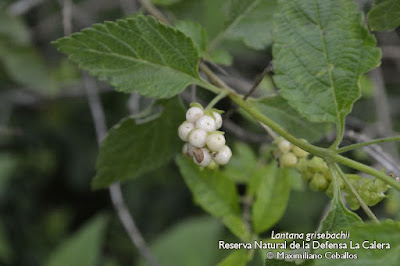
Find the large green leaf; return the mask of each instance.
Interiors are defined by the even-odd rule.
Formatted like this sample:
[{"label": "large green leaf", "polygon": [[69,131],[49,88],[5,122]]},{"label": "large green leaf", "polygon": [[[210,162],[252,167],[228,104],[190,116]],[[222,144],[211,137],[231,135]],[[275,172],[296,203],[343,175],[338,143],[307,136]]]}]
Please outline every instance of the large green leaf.
[{"label": "large green leaf", "polygon": [[[212,218],[199,217],[185,220],[175,225],[157,238],[150,246],[152,252],[156,258],[160,265],[167,266],[185,265],[196,266],[214,265],[217,261],[217,255],[219,251],[216,247],[219,239],[221,239],[223,228],[219,222]],[[141,259],[138,265],[141,266],[147,266],[143,259]]]},{"label": "large green leaf", "polygon": [[272,42],[272,27],[273,15],[276,11],[277,7],[277,0],[230,0],[227,10],[227,15],[224,28],[211,44],[212,48],[215,48],[218,43],[223,39],[238,39],[243,41],[248,47],[256,49],[263,49]]},{"label": "large green leaf", "polygon": [[175,26],[176,28],[192,39],[195,45],[198,50],[199,54],[203,56],[203,55],[206,51],[208,43],[208,38],[206,30],[199,24],[199,23],[191,21],[186,20],[182,21],[178,21]]},{"label": "large green leaf", "polygon": [[[357,254],[357,259],[339,260],[332,259],[326,260],[315,260],[315,266],[343,266],[364,266],[387,265],[400,265],[400,222],[386,221],[379,224],[360,224],[345,228],[342,229],[350,232],[350,240],[329,240],[332,242],[346,243],[348,247],[347,249],[337,249],[329,250],[333,253],[337,252],[341,254],[348,252],[351,254]],[[361,246],[364,241],[369,241],[363,244],[369,246],[375,242],[379,243],[389,243],[391,249],[376,249],[370,248],[366,249]],[[351,240],[354,248],[356,242],[360,245],[361,249],[350,249],[349,246]],[[327,252],[322,250],[317,250],[320,252]]]},{"label": "large green leaf", "polygon": [[287,169],[283,168],[278,168],[276,163],[272,161],[272,163],[263,168],[260,175],[258,175],[258,180],[253,179],[257,184],[257,188],[255,196],[255,201],[252,207],[252,219],[254,231],[256,233],[260,233],[272,227],[283,215],[286,208],[289,197],[291,185],[290,182],[290,177],[288,174]]},{"label": "large green leaf", "polygon": [[303,115],[313,121],[318,122],[337,122],[338,132],[341,136],[344,128],[344,118],[351,110],[354,103],[360,96],[360,90],[359,81],[361,74],[379,65],[381,54],[380,50],[376,47],[376,40],[368,31],[363,23],[361,15],[356,4],[353,0],[279,0],[279,12],[275,17],[273,54],[275,74],[274,80],[279,89],[280,95],[287,99],[289,103]]},{"label": "large green leaf", "polygon": [[177,129],[184,118],[184,111],[182,105],[178,99],[174,98],[162,104],[164,110],[158,118],[146,123],[138,124],[134,118],[128,117],[110,130],[107,136],[103,141],[100,147],[100,153],[97,162],[97,174],[92,183],[94,188],[101,188],[106,187],[115,182],[137,177],[147,172],[155,169],[168,161],[181,149],[182,143],[177,134]]},{"label": "large green leaf", "polygon": [[311,122],[306,119],[299,114],[295,109],[290,106],[286,100],[279,96],[274,96],[272,97],[264,98],[256,100],[250,99],[248,101],[265,115],[279,123],[283,127],[290,132],[296,135],[297,137],[306,139],[310,142],[315,142],[322,138],[330,129],[329,123],[317,123]]},{"label": "large green leaf", "polygon": [[400,0],[382,0],[380,1],[375,1],[375,4],[368,14],[368,22],[372,30],[380,30],[378,31],[387,30],[394,30],[395,28],[400,26]]},{"label": "large green leaf", "polygon": [[183,91],[185,87],[192,83],[200,82],[197,68],[199,61],[199,56],[192,40],[179,31],[160,23],[150,16],[139,15],[132,18],[98,24],[86,29],[79,33],[75,33],[68,37],[61,38],[54,43],[56,47],[85,69],[102,80],[106,80],[120,91],[129,92],[136,91],[142,95],[159,98],[169,98]]},{"label": "large green leaf", "polygon": [[236,235],[240,238],[247,239],[248,235],[242,222],[240,216],[238,201],[238,194],[235,185],[235,183],[225,176],[224,173],[219,170],[202,169],[191,160],[181,155],[177,157],[176,161],[182,176],[185,182],[191,191],[195,202],[199,205],[207,212],[216,217],[222,218],[222,222]]},{"label": "large green leaf", "polygon": [[95,266],[99,257],[103,240],[104,233],[107,222],[107,219],[103,214],[92,219],[77,232],[58,247],[50,257],[45,266],[69,266],[73,265],[86,266]]}]

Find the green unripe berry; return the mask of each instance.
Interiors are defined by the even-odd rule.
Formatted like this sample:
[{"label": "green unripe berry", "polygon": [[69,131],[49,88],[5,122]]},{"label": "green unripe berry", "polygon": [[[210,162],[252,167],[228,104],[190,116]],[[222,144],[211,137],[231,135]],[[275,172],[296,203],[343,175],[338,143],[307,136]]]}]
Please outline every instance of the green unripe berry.
[{"label": "green unripe berry", "polygon": [[310,188],[314,191],[323,191],[327,189],[329,185],[329,183],[326,178],[322,174],[316,173],[312,179],[310,183]]},{"label": "green unripe berry", "polygon": [[346,202],[347,202],[349,207],[351,210],[355,210],[359,209],[360,206],[359,203],[355,197],[351,194],[346,194],[344,198],[345,198]]},{"label": "green unripe berry", "polygon": [[296,166],[296,165],[298,161],[297,157],[293,154],[293,153],[289,152],[284,154],[280,157],[280,162],[282,166],[288,167],[292,167]]},{"label": "green unripe berry", "polygon": [[310,161],[309,166],[310,167],[314,169],[318,172],[323,172],[327,170],[329,171],[328,167],[324,160],[322,158],[314,156]]},{"label": "green unripe berry", "polygon": [[300,148],[296,146],[295,146],[292,148],[292,152],[298,157],[303,158],[307,157],[309,153]]}]

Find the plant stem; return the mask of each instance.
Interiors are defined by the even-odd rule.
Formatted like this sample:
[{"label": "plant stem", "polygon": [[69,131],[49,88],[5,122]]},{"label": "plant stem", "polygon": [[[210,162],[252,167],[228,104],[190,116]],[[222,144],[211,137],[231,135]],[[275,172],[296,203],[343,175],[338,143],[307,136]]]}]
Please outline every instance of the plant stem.
[{"label": "plant stem", "polygon": [[[200,64],[200,68],[206,75],[212,83],[219,87],[228,91],[228,96],[237,104],[255,118],[255,119],[264,124],[293,144],[308,152],[312,153],[314,155],[322,158],[326,161],[332,163],[337,162],[376,177],[400,191],[400,183],[387,175],[373,168],[353,160],[347,158],[337,154],[335,150],[321,148],[301,140],[289,133],[277,123],[267,117],[257,109],[247,104],[240,95],[230,88],[213,73],[208,67],[203,64]],[[214,90],[220,90],[210,83],[204,82],[203,86],[209,87],[210,91],[214,87]]]},{"label": "plant stem", "polygon": [[222,99],[228,95],[228,92],[226,90],[222,90],[213,100],[209,102],[209,103],[205,109],[207,110],[212,108]]},{"label": "plant stem", "polygon": [[393,136],[395,137],[391,137],[376,139],[369,141],[358,143],[357,143],[340,148],[336,150],[337,153],[341,153],[345,152],[358,148],[372,145],[380,143],[388,142],[393,141],[400,141],[400,136]]},{"label": "plant stem", "polygon": [[345,183],[349,188],[353,195],[355,196],[361,207],[370,219],[376,223],[380,223],[376,216],[374,214],[368,206],[364,201],[350,182],[339,166],[336,163],[332,165],[336,171],[341,178],[342,178]]},{"label": "plant stem", "polygon": [[358,162],[335,153],[332,153],[325,159],[335,162],[348,166],[352,168],[374,176],[379,179],[400,191],[400,183],[398,182],[394,179],[384,173],[364,164]]},{"label": "plant stem", "polygon": [[245,100],[257,89],[264,78],[268,73],[270,70],[270,63],[257,78],[254,82],[250,90],[243,96],[243,100]]}]

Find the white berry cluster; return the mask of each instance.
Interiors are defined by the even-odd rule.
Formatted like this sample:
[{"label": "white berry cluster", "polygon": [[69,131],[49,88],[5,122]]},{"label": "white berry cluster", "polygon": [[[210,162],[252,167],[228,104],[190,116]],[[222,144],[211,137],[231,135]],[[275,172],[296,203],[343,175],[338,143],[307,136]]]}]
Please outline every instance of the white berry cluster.
[{"label": "white berry cluster", "polygon": [[186,114],[186,120],[179,126],[178,131],[179,136],[185,143],[182,152],[186,155],[190,156],[197,165],[205,167],[210,166],[214,164],[223,165],[227,164],[232,155],[231,149],[226,145],[226,141],[224,136],[224,132],[217,131],[222,125],[222,118],[219,110],[216,109],[206,110],[198,103],[192,103]]}]

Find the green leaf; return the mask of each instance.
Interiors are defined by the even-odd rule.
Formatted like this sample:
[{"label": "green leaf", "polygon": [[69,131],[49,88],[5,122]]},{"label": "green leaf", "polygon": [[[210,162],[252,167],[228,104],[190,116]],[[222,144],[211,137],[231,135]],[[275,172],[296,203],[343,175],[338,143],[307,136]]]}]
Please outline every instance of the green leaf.
[{"label": "green leaf", "polygon": [[212,51],[211,51],[209,55],[208,54],[208,59],[218,64],[229,66],[232,65],[233,61],[233,58],[231,54],[227,51],[223,49],[217,49]]},{"label": "green leaf", "polygon": [[100,151],[97,163],[97,174],[92,183],[93,188],[104,188],[117,181],[123,181],[131,178],[135,178],[159,167],[168,161],[180,150],[183,145],[177,134],[177,129],[184,118],[184,110],[179,100],[175,98],[162,104],[163,110],[161,116],[146,123],[138,124],[135,119],[129,117],[124,119],[110,130],[107,136],[103,141],[100,147]]},{"label": "green leaf", "polygon": [[5,51],[0,54],[0,60],[4,65],[7,73],[13,81],[26,87],[26,88],[33,89],[41,93],[48,94],[53,94],[59,90],[54,79],[50,76],[50,72],[40,55],[30,46],[22,46],[16,45],[0,38],[0,50]]},{"label": "green leaf", "polygon": [[262,170],[263,175],[257,180],[258,184],[258,188],[255,195],[255,201],[252,207],[252,219],[254,231],[256,233],[260,233],[272,227],[283,215],[286,208],[290,193],[291,184],[290,183],[290,177],[287,172],[287,169],[283,168],[278,168],[275,162],[273,162],[267,166]]},{"label": "green leaf", "polygon": [[199,205],[207,212],[216,217],[222,218],[222,222],[235,234],[240,238],[247,239],[248,237],[242,221],[241,222],[238,201],[238,194],[235,185],[235,183],[225,176],[224,173],[219,170],[202,169],[198,166],[190,159],[181,155],[177,157],[176,162],[179,168],[181,174],[185,182],[191,191],[195,202]]},{"label": "green leaf", "polygon": [[218,262],[217,266],[233,266],[231,265],[240,266],[246,266],[247,262],[247,251],[245,250],[237,250],[232,252],[228,255],[228,256],[219,263]]},{"label": "green leaf", "polygon": [[381,51],[376,47],[376,40],[368,31],[364,24],[356,3],[351,0],[279,0],[280,11],[275,17],[273,54],[275,75],[273,77],[281,96],[288,100],[289,104],[299,111],[302,115],[315,122],[332,122],[337,123],[338,135],[342,135],[344,128],[344,118],[351,110],[354,103],[360,96],[359,80],[362,73],[366,72],[380,64]]},{"label": "green leaf", "polygon": [[382,0],[380,1],[375,1],[375,4],[368,14],[368,22],[372,30],[376,30],[380,31],[387,30],[393,30],[400,26],[400,1],[396,0]]},{"label": "green leaf", "polygon": [[192,40],[179,31],[160,23],[150,16],[139,15],[132,18],[124,19],[113,22],[106,22],[102,24],[96,24],[79,33],[75,33],[70,36],[59,39],[54,44],[60,51],[68,55],[72,61],[77,63],[84,69],[103,80],[107,81],[118,90],[129,93],[135,91],[144,96],[160,98],[168,98],[178,94],[186,88],[191,83],[201,83],[197,68],[200,59],[197,50],[194,46]]},{"label": "green leaf", "polygon": [[[167,266],[185,265],[196,266],[215,265],[217,261],[216,259],[219,251],[216,247],[219,239],[221,239],[223,228],[219,222],[212,218],[206,217],[188,219],[175,225],[160,236],[150,246],[150,248],[160,265]],[[137,265],[142,266],[146,266],[148,265],[142,258]]]},{"label": "green leaf", "polygon": [[271,97],[255,100],[250,98],[248,101],[251,105],[255,107],[261,112],[265,115],[274,120],[278,122],[283,127],[290,132],[296,135],[297,137],[306,139],[310,142],[315,142],[322,138],[330,129],[329,124],[325,123],[317,123],[311,122],[306,119],[299,114],[295,109],[290,106],[286,100],[279,96],[275,96]]},{"label": "green leaf", "polygon": [[331,240],[332,243],[346,243],[349,248],[350,241],[352,241],[354,247],[355,243],[357,243],[361,246],[364,241],[368,241],[368,246],[375,241],[378,243],[389,243],[391,249],[366,249],[362,247],[358,250],[347,248],[348,249],[334,249],[330,250],[332,253],[337,252],[341,254],[348,251],[351,254],[357,254],[357,259],[349,260],[337,260],[333,259],[325,260],[315,260],[315,266],[340,266],[364,266],[387,265],[399,265],[400,259],[400,223],[391,221],[388,220],[379,224],[373,224],[369,223],[355,225],[342,229],[350,231],[350,239],[348,240]]},{"label": "green leaf", "polygon": [[215,38],[211,44],[211,48],[215,48],[222,39],[238,39],[244,42],[249,47],[255,49],[263,49],[272,42],[272,29],[273,15],[276,11],[277,7],[277,0],[230,0],[227,10],[227,15],[225,23],[225,27],[221,33]]},{"label": "green leaf", "polygon": [[206,30],[199,24],[197,22],[189,21],[178,21],[178,22],[175,26],[176,28],[182,32],[187,36],[191,38],[197,48],[200,55],[204,55],[206,51],[208,43],[208,39]]},{"label": "green leaf", "polygon": [[107,221],[107,217],[100,215],[92,219],[77,232],[69,238],[56,249],[45,265],[48,266],[69,266],[73,265],[86,266],[95,266],[99,258]]},{"label": "green leaf", "polygon": [[255,154],[251,147],[244,143],[240,142],[235,142],[233,146],[233,154],[235,154],[225,168],[224,173],[227,177],[236,182],[247,183],[251,178],[254,171],[255,166],[257,163],[257,159]]},{"label": "green leaf", "polygon": [[[358,224],[363,223],[361,219],[358,215],[346,208],[346,207],[342,201],[341,196],[340,189],[337,183],[334,187],[335,190],[333,198],[331,202],[331,206],[329,211],[321,222],[319,230],[321,232],[329,231],[330,232],[338,231],[346,227],[349,228],[354,225]],[[340,178],[337,175],[336,178]]]}]

